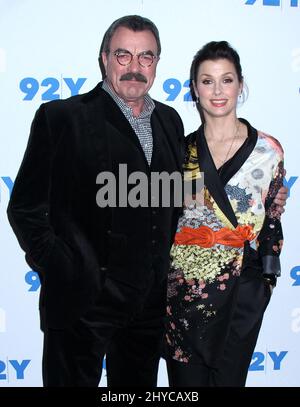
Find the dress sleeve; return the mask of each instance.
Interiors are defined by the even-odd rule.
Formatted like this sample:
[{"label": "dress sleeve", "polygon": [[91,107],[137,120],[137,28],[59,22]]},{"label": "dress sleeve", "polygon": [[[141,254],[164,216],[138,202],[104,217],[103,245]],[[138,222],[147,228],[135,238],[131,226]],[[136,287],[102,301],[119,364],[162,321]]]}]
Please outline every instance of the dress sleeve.
[{"label": "dress sleeve", "polygon": [[259,245],[258,250],[262,260],[264,276],[271,279],[276,283],[276,277],[280,276],[281,272],[280,260],[279,257],[283,243],[283,235],[281,223],[281,215],[278,211],[274,199],[277,193],[283,184],[284,172],[283,154],[277,161],[277,165],[274,166],[273,176],[269,186],[268,192],[265,201],[265,214],[266,212],[264,223],[258,238]]}]

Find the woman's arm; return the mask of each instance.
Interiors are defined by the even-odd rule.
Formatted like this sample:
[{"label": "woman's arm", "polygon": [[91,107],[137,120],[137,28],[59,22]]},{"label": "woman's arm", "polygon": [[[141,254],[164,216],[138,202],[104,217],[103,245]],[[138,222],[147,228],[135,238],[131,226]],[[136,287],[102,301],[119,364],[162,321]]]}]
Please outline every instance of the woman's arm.
[{"label": "woman's arm", "polygon": [[263,272],[265,279],[269,281],[272,286],[276,285],[276,278],[281,275],[281,270],[279,257],[283,243],[283,235],[281,223],[281,212],[278,208],[275,202],[275,198],[283,183],[284,174],[283,159],[281,159],[278,163],[274,170],[272,179],[265,202],[265,208],[266,214],[263,226],[258,238],[259,245],[258,250],[262,259],[263,267]]}]

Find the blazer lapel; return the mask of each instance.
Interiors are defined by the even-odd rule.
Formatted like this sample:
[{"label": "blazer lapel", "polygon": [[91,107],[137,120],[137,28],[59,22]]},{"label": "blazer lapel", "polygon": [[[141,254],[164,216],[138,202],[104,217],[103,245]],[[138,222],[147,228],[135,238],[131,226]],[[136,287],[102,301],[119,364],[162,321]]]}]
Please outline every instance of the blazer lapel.
[{"label": "blazer lapel", "polygon": [[249,122],[244,119],[238,119],[247,126],[248,134],[247,138],[243,144],[234,155],[231,159],[226,162],[222,167],[222,170],[220,176],[224,187],[232,177],[236,174],[246,161],[249,157],[256,145],[257,141],[258,134],[256,129],[251,126]]},{"label": "blazer lapel", "polygon": [[103,92],[101,88],[101,82],[92,90],[84,95],[82,99],[81,109],[79,114],[83,116],[83,119],[79,119],[78,123],[81,127],[80,134],[84,135],[84,136],[88,142],[83,143],[78,147],[85,160],[88,162],[88,165],[92,172],[97,174],[104,170],[112,170],[111,165],[112,164],[109,145],[105,127],[106,120],[105,118]]},{"label": "blazer lapel", "polygon": [[[140,151],[148,165],[147,161],[139,140],[136,134],[128,121],[120,109],[107,92],[102,89],[102,83],[99,83],[93,90],[89,92],[83,97],[82,101],[84,105],[84,120],[82,124],[84,132],[91,141],[91,145],[95,150],[97,156],[108,154],[108,141],[104,134],[100,138],[99,132],[105,133],[108,131],[103,128],[104,123],[111,126],[122,134],[122,137],[128,137],[137,147]],[[182,157],[180,153],[183,148],[181,140],[173,124],[165,120],[157,104],[151,116],[151,125],[157,119],[166,136],[174,157],[178,171],[182,172]],[[104,156],[102,160],[106,162],[109,157]],[[153,138],[153,149],[155,149],[155,141]],[[104,140],[101,143],[100,139]]]},{"label": "blazer lapel", "polygon": [[202,125],[199,129],[197,133],[197,142],[198,158],[200,167],[200,171],[204,173],[204,182],[207,188],[213,197],[216,203],[220,209],[225,215],[235,228],[238,224],[237,219],[234,212],[224,188],[224,186],[222,182],[215,166],[212,158],[205,138],[204,131],[204,126]]},{"label": "blazer lapel", "polygon": [[87,101],[88,109],[87,115],[88,131],[90,133],[100,132],[101,128],[103,132],[103,123],[105,122],[111,125],[114,129],[122,134],[122,136],[128,137],[140,150],[144,154],[138,138],[130,124],[118,106],[107,92],[102,89],[102,81],[90,92],[86,95],[84,101]]},{"label": "blazer lapel", "polygon": [[130,138],[133,143],[138,147],[143,154],[144,154],[138,137],[130,124],[119,107],[111,97],[108,93],[101,89],[103,96],[103,100],[105,108],[105,116],[107,121],[124,136]]}]

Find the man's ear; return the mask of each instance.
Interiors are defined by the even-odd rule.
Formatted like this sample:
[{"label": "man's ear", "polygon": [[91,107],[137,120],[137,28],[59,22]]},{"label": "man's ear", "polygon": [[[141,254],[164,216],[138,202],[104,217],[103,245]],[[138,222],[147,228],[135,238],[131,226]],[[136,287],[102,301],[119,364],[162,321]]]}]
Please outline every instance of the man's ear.
[{"label": "man's ear", "polygon": [[101,55],[102,62],[105,69],[106,72],[107,70],[107,54],[106,52],[102,52]]},{"label": "man's ear", "polygon": [[98,59],[99,65],[101,72],[102,76],[102,80],[104,80],[105,79],[107,75],[106,76],[107,68],[107,54],[105,52],[101,52]]}]

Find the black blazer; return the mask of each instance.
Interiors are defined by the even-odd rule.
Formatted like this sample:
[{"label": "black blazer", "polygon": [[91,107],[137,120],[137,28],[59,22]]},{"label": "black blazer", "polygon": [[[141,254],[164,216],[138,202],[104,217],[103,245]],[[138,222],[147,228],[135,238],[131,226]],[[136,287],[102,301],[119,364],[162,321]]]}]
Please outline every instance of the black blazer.
[{"label": "black blazer", "polygon": [[151,119],[154,141],[153,160],[149,168],[137,137],[126,118],[111,97],[103,90],[100,83],[90,92],[64,100],[54,101],[41,105],[34,118],[26,151],[15,182],[8,208],[8,218],[21,247],[25,251],[27,263],[40,275],[41,285],[40,304],[42,323],[52,327],[62,327],[78,318],[95,300],[101,291],[105,280],[109,278],[117,284],[125,284],[140,294],[146,282],[147,273],[155,264],[162,268],[162,274],[167,273],[169,249],[175,232],[180,208],[100,208],[96,203],[96,195],[100,186],[96,184],[96,176],[103,171],[112,171],[118,176],[118,163],[128,164],[128,172],[143,171],[149,177],[151,171],[181,171],[183,156],[183,127],[180,117],[174,109],[155,101],[155,107]]}]

